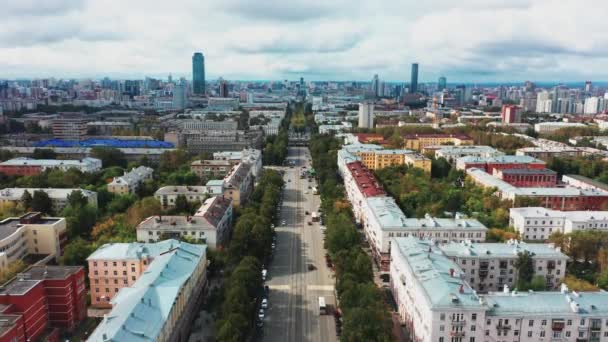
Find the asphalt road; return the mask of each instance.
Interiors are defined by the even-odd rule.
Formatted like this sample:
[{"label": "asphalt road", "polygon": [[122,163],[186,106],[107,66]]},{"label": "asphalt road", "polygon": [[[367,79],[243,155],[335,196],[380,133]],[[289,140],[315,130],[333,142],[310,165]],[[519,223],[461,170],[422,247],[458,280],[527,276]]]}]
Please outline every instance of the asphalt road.
[{"label": "asphalt road", "polygon": [[[335,306],[334,289],[334,279],[331,272],[326,266],[324,257],[323,236],[318,222],[310,226],[306,223],[311,220],[310,212],[317,211],[320,201],[319,196],[311,194],[315,183],[299,177],[303,166],[312,167],[308,161],[308,149],[304,147],[290,147],[288,153],[288,161],[295,161],[295,167],[284,167],[286,186],[284,190],[279,222],[276,228],[277,236],[277,244],[273,259],[269,266],[266,284],[270,286],[269,305],[264,320],[263,341],[294,341],[298,342],[309,341],[337,341],[333,316],[319,314],[318,297],[324,296],[328,306]],[[308,270],[308,264],[314,264],[315,270]]]}]

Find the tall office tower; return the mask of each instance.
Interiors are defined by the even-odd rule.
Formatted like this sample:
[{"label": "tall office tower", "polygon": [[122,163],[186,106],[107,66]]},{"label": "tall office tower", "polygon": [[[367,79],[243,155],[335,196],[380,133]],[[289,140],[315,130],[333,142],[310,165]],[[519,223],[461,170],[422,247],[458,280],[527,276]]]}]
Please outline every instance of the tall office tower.
[{"label": "tall office tower", "polygon": [[360,128],[374,128],[374,104],[370,102],[365,103],[359,103],[359,109],[358,122]]},{"label": "tall office tower", "polygon": [[193,93],[197,95],[204,95],[206,86],[205,81],[205,74],[204,57],[202,53],[198,52],[193,55],[192,59],[193,81]]},{"label": "tall office tower", "polygon": [[550,99],[550,93],[546,91],[542,91],[537,94],[536,112],[539,113],[547,113],[551,112],[552,108],[552,103]]},{"label": "tall office tower", "polygon": [[418,63],[413,63],[411,69],[411,76],[410,89],[410,93],[416,93],[418,90]]},{"label": "tall office tower", "polygon": [[371,85],[371,91],[376,97],[379,96],[379,88],[380,84],[379,78],[377,74],[375,74],[372,80]]},{"label": "tall office tower", "polygon": [[599,98],[597,97],[590,97],[585,99],[584,106],[584,114],[596,114],[598,113],[599,103]]},{"label": "tall office tower", "polygon": [[439,76],[438,83],[438,91],[441,91],[447,88],[447,81],[446,77],[442,77],[444,76],[440,77]]},{"label": "tall office tower", "polygon": [[176,84],[173,89],[173,99],[172,103],[173,109],[179,110],[183,110],[186,106],[186,95],[185,86],[182,82],[181,84]]},{"label": "tall office tower", "polygon": [[592,82],[590,81],[586,81],[585,84],[584,89],[586,93],[590,93],[592,90]]},{"label": "tall office tower", "polygon": [[521,107],[514,105],[503,105],[502,108],[501,118],[503,123],[521,123],[522,109]]},{"label": "tall office tower", "polygon": [[221,97],[225,98],[229,97],[229,87],[228,82],[220,78],[219,82],[219,89],[218,94],[219,92],[219,97]]}]

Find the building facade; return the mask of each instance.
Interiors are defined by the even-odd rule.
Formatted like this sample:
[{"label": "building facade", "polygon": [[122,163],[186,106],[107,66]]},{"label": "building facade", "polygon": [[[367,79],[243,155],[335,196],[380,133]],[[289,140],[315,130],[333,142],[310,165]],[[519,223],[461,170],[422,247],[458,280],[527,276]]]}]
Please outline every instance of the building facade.
[{"label": "building facade", "polygon": [[206,92],[205,74],[205,70],[204,55],[200,52],[195,52],[192,58],[192,68],[193,78],[192,82],[193,88],[193,94],[198,95],[204,95]]},{"label": "building facade", "polygon": [[361,128],[374,128],[374,103],[359,103],[358,126]]},{"label": "building facade", "polygon": [[207,186],[166,186],[161,188],[156,191],[154,196],[161,204],[162,208],[166,208],[175,206],[177,198],[179,195],[185,196],[186,200],[190,203],[203,202],[210,196],[210,192]]},{"label": "building facade", "polygon": [[608,211],[566,211],[554,210],[541,207],[510,208],[510,224],[520,235],[523,239],[541,241],[547,240],[554,233],[558,232],[566,234],[576,231],[592,231],[597,230],[604,231],[608,231]]},{"label": "building facade", "polygon": [[0,172],[9,175],[26,176],[37,175],[46,170],[51,169],[58,169],[64,171],[74,168],[82,172],[95,172],[101,170],[102,166],[101,160],[93,158],[85,158],[81,160],[57,160],[35,159],[22,157],[20,158],[16,158],[0,163]]},{"label": "building facade", "polygon": [[474,143],[473,139],[467,135],[457,134],[411,134],[404,136],[404,144],[406,149],[410,149],[420,151],[424,149],[425,147],[435,145],[442,145],[451,144],[456,146],[467,145],[473,145]]},{"label": "building facade", "polygon": [[115,177],[113,178],[112,182],[108,184],[108,191],[112,193],[123,194],[136,193],[144,182],[148,180],[152,179],[154,170],[151,168],[143,166],[138,167],[133,169],[127,173],[126,171],[123,176]]},{"label": "building facade", "polygon": [[94,207],[98,207],[97,193],[92,191],[77,188],[71,189],[49,188],[6,188],[1,190],[0,191],[0,206],[9,203],[20,204],[23,200],[23,196],[26,191],[33,197],[36,191],[40,191],[46,193],[51,201],[53,213],[60,213],[68,204],[68,198],[73,192],[78,191],[87,199],[87,203]]}]

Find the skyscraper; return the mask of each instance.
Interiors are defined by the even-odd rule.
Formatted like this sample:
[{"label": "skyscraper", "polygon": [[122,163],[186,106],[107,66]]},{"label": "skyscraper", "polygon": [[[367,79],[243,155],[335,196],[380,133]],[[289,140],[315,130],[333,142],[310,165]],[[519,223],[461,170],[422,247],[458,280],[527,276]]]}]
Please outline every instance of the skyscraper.
[{"label": "skyscraper", "polygon": [[358,124],[360,128],[374,128],[374,103],[359,103]]},{"label": "skyscraper", "polygon": [[438,90],[441,91],[447,88],[447,81],[446,77],[442,77],[444,76],[440,77],[439,76],[438,83]]},{"label": "skyscraper", "polygon": [[416,93],[418,90],[418,63],[413,63],[411,69],[411,76],[410,89],[410,93]]},{"label": "skyscraper", "polygon": [[219,97],[225,98],[229,97],[229,87],[228,82],[220,78],[218,82],[219,90],[218,88]]},{"label": "skyscraper", "polygon": [[186,106],[186,95],[185,88],[184,84],[179,83],[181,84],[176,84],[173,89],[173,102],[172,100],[173,109],[179,110],[183,110]]},{"label": "skyscraper", "polygon": [[202,53],[198,52],[193,55],[192,59],[193,81],[193,93],[199,95],[205,94],[205,74],[204,57]]},{"label": "skyscraper", "polygon": [[371,91],[377,98],[379,95],[379,78],[377,74],[375,74],[372,80],[371,85]]}]

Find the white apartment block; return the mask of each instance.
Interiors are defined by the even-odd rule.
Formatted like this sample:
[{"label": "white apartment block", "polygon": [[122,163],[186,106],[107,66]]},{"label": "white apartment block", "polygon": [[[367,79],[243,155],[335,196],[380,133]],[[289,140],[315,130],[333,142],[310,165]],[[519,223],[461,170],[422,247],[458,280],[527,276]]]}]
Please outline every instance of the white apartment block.
[{"label": "white apartment block", "polygon": [[411,340],[423,342],[453,342],[541,341],[562,341],[567,342],[592,341],[596,342],[608,340],[608,292],[595,292],[577,293],[562,285],[560,291],[548,292],[525,292],[509,291],[509,286],[504,286],[503,291],[482,295],[478,294],[469,284],[463,271],[458,264],[449,259],[431,240],[424,240],[411,237],[393,239],[392,260],[390,268],[391,288],[398,308],[398,312],[401,322],[407,326]]},{"label": "white apartment block", "polygon": [[464,146],[444,146],[434,152],[437,158],[444,158],[450,162],[454,162],[458,159],[464,157],[469,157],[469,156],[481,158],[489,158],[503,156],[504,153],[493,148],[489,146],[477,145]]},{"label": "white apartment block", "polygon": [[544,122],[540,123],[534,124],[534,128],[537,133],[544,134],[549,134],[563,128],[586,127],[587,127],[585,124],[573,122]]},{"label": "white apartment block", "polygon": [[124,176],[114,177],[112,181],[108,185],[108,190],[109,192],[121,194],[136,193],[139,188],[143,183],[146,180],[152,179],[153,174],[154,170],[151,168],[143,166],[138,167],[133,169],[127,173],[126,171]]},{"label": "white apartment block", "polygon": [[580,230],[599,230],[608,231],[608,211],[566,211],[554,210],[541,207],[526,207],[522,208],[510,208],[510,225],[517,231],[524,240],[547,240],[554,232],[569,233]]},{"label": "white apartment block", "polygon": [[102,163],[100,159],[92,158],[85,158],[78,160],[66,160],[44,159],[33,159],[25,157],[20,157],[1,162],[0,167],[4,167],[8,168],[13,167],[22,167],[20,168],[29,167],[31,168],[38,167],[43,171],[50,169],[58,169],[64,171],[74,168],[82,172],[89,173],[99,171],[102,167]]},{"label": "white apartment block", "polygon": [[514,287],[517,282],[517,270],[514,266],[518,258],[518,254],[527,251],[532,255],[535,275],[545,277],[547,289],[557,289],[565,275],[568,257],[561,252],[560,248],[550,244],[530,244],[513,240],[503,243],[474,243],[469,241],[453,242],[439,246],[445,255],[457,264],[463,271],[464,277],[472,288],[480,292],[501,291],[505,286]]},{"label": "white apartment block", "polygon": [[80,191],[82,195],[86,198],[89,204],[95,207],[98,205],[96,192],[91,191],[78,188],[65,189],[55,188],[6,188],[1,190],[0,191],[0,205],[7,203],[13,203],[17,204],[21,202],[24,194],[27,191],[33,198],[35,191],[41,191],[46,193],[50,199],[52,204],[52,208],[55,213],[61,212],[68,204],[68,196],[72,194],[75,191]]},{"label": "white apartment block", "polygon": [[160,202],[162,207],[165,208],[175,206],[177,197],[181,195],[185,196],[189,203],[199,202],[201,203],[209,197],[209,191],[207,186],[166,186],[159,189],[155,192],[154,197]]}]

